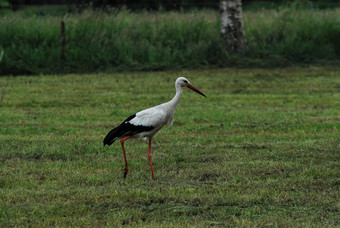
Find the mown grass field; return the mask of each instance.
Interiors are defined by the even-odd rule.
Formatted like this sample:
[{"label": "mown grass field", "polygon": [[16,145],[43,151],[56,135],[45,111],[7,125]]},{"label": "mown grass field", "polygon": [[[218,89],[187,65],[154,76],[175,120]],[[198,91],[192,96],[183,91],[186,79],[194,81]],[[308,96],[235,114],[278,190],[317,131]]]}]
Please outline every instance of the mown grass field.
[{"label": "mown grass field", "polygon": [[[0,226],[118,226],[122,225],[141,226],[183,226],[187,225],[206,226],[339,226],[340,142],[340,68],[313,68],[264,69],[224,69],[200,71],[51,76],[19,77],[0,77]],[[102,139],[110,129],[135,112],[171,99],[175,92],[174,81],[179,75],[185,75],[192,83],[206,94],[206,99],[186,89],[177,110],[173,127],[162,129],[153,140],[153,162],[157,181],[152,181],[147,158],[147,142],[135,140],[126,141],[127,156],[130,168],[127,179],[123,179],[124,160],[120,146],[117,142],[110,147],[102,147]]]}]

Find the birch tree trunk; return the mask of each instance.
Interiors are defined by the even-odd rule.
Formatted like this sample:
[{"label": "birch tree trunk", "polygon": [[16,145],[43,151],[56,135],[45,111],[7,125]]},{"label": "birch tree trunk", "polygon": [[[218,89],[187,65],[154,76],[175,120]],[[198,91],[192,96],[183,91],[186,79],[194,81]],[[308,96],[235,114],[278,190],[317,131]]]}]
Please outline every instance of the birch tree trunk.
[{"label": "birch tree trunk", "polygon": [[242,5],[241,0],[226,0],[224,1],[220,1],[221,25],[221,37],[226,47],[234,51],[238,52],[247,48],[246,46],[245,35],[243,25],[242,9]]}]

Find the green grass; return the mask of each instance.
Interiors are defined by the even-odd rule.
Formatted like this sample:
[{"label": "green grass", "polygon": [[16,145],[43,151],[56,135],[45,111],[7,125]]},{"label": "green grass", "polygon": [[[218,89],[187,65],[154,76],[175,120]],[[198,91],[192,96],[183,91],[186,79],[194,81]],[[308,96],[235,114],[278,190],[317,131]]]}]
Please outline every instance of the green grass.
[{"label": "green grass", "polygon": [[[316,8],[312,10],[303,4],[293,3],[277,9],[261,9],[244,11],[244,25],[248,48],[244,53],[236,54],[224,49],[220,37],[220,19],[218,10],[206,10],[171,12],[158,11],[154,12],[131,12],[127,10],[107,10],[107,12],[91,10],[85,10],[79,13],[62,13],[64,9],[56,9],[55,13],[49,8],[44,12],[31,10],[5,14],[1,16],[0,37],[0,45],[4,52],[3,59],[0,65],[0,75],[46,74],[104,72],[172,70],[223,67],[227,66],[236,67],[277,67],[297,65],[304,66],[312,64],[325,65],[338,65],[340,58],[340,8],[320,10]],[[63,19],[66,25],[66,61],[61,61],[61,52],[60,23]]]},{"label": "green grass", "polygon": [[[119,225],[160,226],[277,226],[281,227],[310,226],[339,226],[339,217],[340,103],[340,68],[287,68],[278,70],[246,69],[222,69],[198,71],[80,75],[21,77],[0,77],[0,226],[115,226]],[[182,99],[177,110],[173,127],[163,129],[154,137],[152,154],[156,180],[152,181],[147,155],[147,143],[142,140],[129,140],[125,143],[130,170],[127,179],[123,179],[124,158],[118,142],[109,147],[102,147],[102,141],[107,132],[129,115],[137,111],[170,100],[174,94],[174,81],[178,75],[184,75],[206,94],[206,99],[188,90],[184,91]]]}]

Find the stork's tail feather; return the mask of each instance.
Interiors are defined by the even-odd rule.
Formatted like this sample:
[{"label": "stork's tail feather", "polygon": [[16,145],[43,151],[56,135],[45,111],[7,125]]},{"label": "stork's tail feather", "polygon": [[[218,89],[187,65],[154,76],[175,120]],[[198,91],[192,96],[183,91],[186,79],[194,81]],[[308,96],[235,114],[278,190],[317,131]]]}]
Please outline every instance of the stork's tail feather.
[{"label": "stork's tail feather", "polygon": [[119,126],[113,129],[108,133],[104,139],[103,143],[104,147],[105,145],[109,145],[110,146],[117,138],[121,137],[123,132],[122,133],[122,128],[120,124]]},{"label": "stork's tail feather", "polygon": [[125,135],[127,132],[125,128],[125,131],[123,126],[125,123],[126,125],[128,121],[132,119],[137,115],[135,114],[130,116],[125,120],[118,126],[110,131],[105,138],[103,142],[104,146],[107,145],[108,145],[110,146],[117,138],[122,137],[127,135]]}]

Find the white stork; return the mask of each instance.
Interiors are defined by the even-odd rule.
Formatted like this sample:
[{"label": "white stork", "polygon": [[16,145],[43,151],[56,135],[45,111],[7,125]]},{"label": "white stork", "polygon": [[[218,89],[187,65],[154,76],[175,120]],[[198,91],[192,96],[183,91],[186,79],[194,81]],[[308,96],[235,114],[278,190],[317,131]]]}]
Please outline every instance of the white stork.
[{"label": "white stork", "polygon": [[153,180],[155,180],[151,158],[151,141],[154,135],[165,125],[171,126],[172,124],[176,108],[180,100],[182,93],[183,87],[187,87],[201,95],[205,97],[205,95],[191,84],[189,82],[185,77],[178,77],[175,83],[176,93],[172,100],[168,102],[143,110],[134,114],[130,116],[125,120],[118,126],[110,131],[105,138],[103,142],[104,146],[107,145],[111,145],[116,139],[120,139],[121,144],[124,156],[125,163],[124,178],[125,178],[128,172],[128,165],[124,145],[124,140],[131,138],[147,138],[149,141],[148,157]]}]

